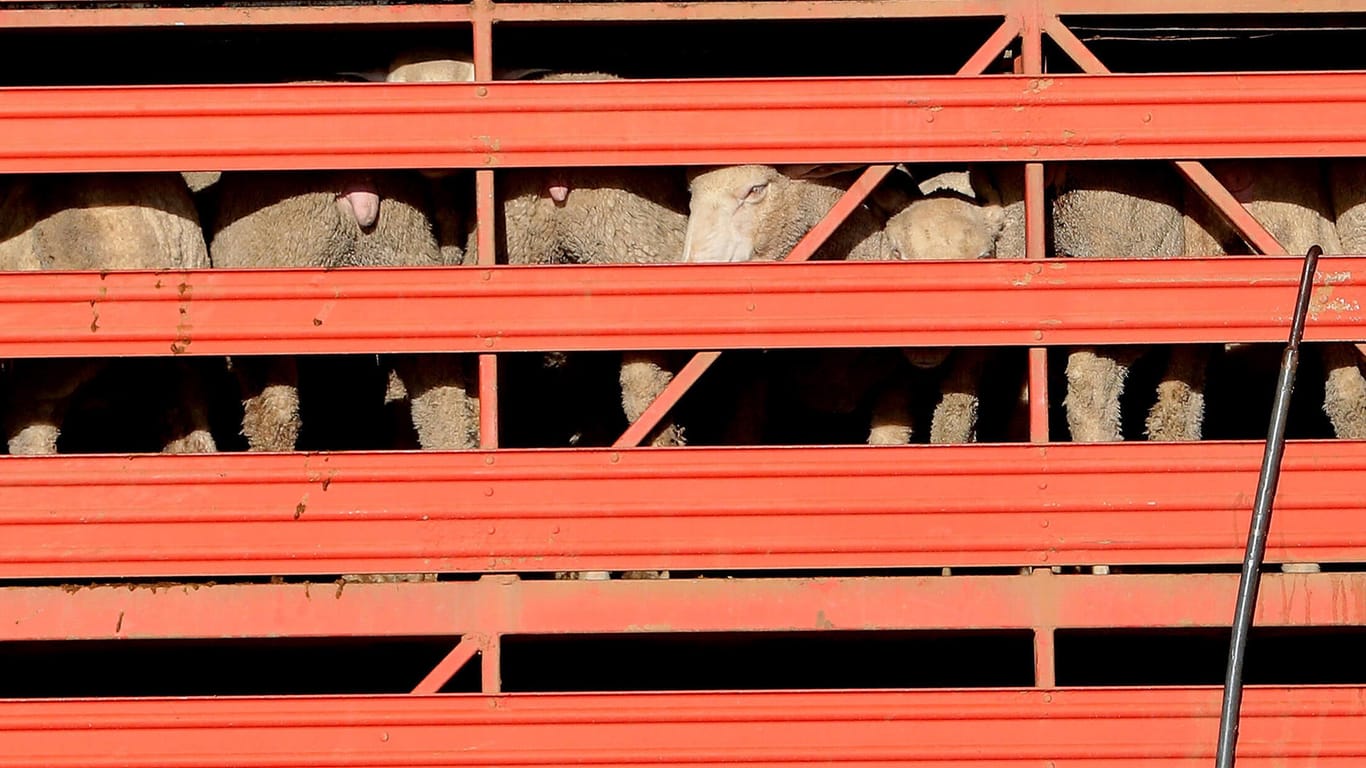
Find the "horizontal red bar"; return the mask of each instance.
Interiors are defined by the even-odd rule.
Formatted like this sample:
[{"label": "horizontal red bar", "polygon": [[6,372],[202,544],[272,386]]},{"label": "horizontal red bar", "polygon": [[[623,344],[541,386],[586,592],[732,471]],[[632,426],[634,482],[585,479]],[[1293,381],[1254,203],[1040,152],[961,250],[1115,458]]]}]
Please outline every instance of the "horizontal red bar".
[{"label": "horizontal red bar", "polygon": [[113,4],[76,8],[54,8],[52,3],[34,0],[11,0],[0,11],[0,28],[11,29],[129,27],[172,27],[183,28],[228,26],[395,25],[468,23],[471,17],[471,6],[464,4],[344,5],[290,6],[253,5],[209,7],[179,6],[119,7]]},{"label": "horizontal red bar", "polygon": [[[168,273],[13,273],[0,275],[0,357],[200,354],[433,352],[972,345],[1034,345],[1181,342],[1284,342],[1302,265],[1298,258],[1258,257],[1132,261],[1098,260],[773,264],[354,270],[211,271]],[[1322,259],[1306,334],[1308,340],[1357,340],[1366,337],[1360,306],[1366,301],[1366,274],[1355,257]]]},{"label": "horizontal red bar", "polygon": [[[117,766],[144,768],[408,766],[659,766],[745,765],[765,767],[841,764],[975,768],[1051,765],[1072,767],[1205,766],[1212,757],[1219,710],[1219,690],[1178,688],[1146,690],[839,692],[552,695],[479,695],[133,700],[57,700],[0,702],[0,766],[58,768]],[[1253,688],[1246,691],[1239,745],[1240,766],[1299,765],[1344,768],[1366,760],[1366,690],[1359,688]]]},{"label": "horizontal red bar", "polygon": [[[766,162],[1013,161],[1366,155],[1366,72],[1307,73],[1001,76],[832,79],[561,82],[503,82],[484,84],[328,84],[0,89],[0,172],[231,169],[661,165]],[[1305,114],[1333,114],[1334,120],[1305,120]]]},{"label": "horizontal red bar", "polygon": [[[1241,562],[1262,447],[1257,443],[912,446],[889,448],[563,450],[439,453],[4,458],[0,468],[0,576],[24,578],[360,573],[364,572],[620,570],[644,568],[709,569]],[[1268,556],[1271,561],[1360,561],[1366,529],[1360,523],[1360,480],[1366,469],[1366,442],[1293,443],[1287,450]]]},{"label": "horizontal red bar", "polygon": [[[372,584],[160,584],[89,587],[0,587],[0,617],[0,641],[143,639],[591,634],[723,632],[1227,627],[1232,617],[1238,574],[1054,575],[1044,569],[1025,576],[616,580],[610,582],[522,580],[512,576],[487,577],[479,581]],[[1263,575],[1256,626],[1355,626],[1366,623],[1366,604],[1346,596],[1366,594],[1366,573],[1283,574],[1271,572]]]},{"label": "horizontal red bar", "polygon": [[0,10],[0,28],[106,27],[160,27],[340,25],[418,25],[463,23],[482,12],[498,23],[531,22],[785,20],[999,16],[1009,11],[1014,4],[1008,0],[807,0],[796,2],[745,1],[668,3],[491,3],[488,10],[476,10],[464,4],[433,4],[371,5],[206,7],[141,7],[34,8],[38,0],[19,0]]},{"label": "horizontal red bar", "polygon": [[[1366,13],[1366,7],[1358,0],[1230,0],[1196,6],[1185,0],[1048,0],[1039,3],[1004,0],[811,0],[784,2],[732,0],[727,2],[490,3],[486,12],[495,22],[571,22],[769,20],[849,19],[854,18],[954,18],[1034,13],[1077,15],[1226,15],[1286,13]],[[0,28],[196,26],[247,26],[421,24],[448,24],[468,21],[477,11],[466,5],[422,4],[307,7],[250,6],[236,7],[119,8],[115,7],[36,8],[43,0],[11,0],[9,7],[0,9]]]}]

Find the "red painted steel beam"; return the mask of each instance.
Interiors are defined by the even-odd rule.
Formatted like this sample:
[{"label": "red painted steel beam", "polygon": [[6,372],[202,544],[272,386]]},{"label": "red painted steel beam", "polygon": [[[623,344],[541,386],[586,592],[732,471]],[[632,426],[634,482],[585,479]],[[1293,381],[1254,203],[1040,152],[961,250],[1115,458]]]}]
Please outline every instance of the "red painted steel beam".
[{"label": "red painted steel beam", "polygon": [[[0,10],[0,28],[18,28],[282,26],[321,25],[436,25],[469,22],[471,6],[462,4],[340,5],[301,7],[252,6],[242,7],[159,7],[137,8],[97,7],[70,9],[36,7],[44,0],[16,0]],[[804,0],[797,2],[580,3],[560,5],[529,3],[493,3],[490,18],[499,23],[530,22],[569,22],[810,20],[1002,16],[1014,5],[1008,0]]]},{"label": "red painted steel beam", "polygon": [[[149,577],[387,572],[906,567],[1239,562],[1262,446],[1253,443],[1017,445],[649,450],[563,450],[433,453],[5,458],[0,466],[0,576],[14,578]],[[1358,562],[1366,542],[1361,516],[1360,480],[1366,469],[1366,442],[1296,442],[1287,449],[1269,561]]]},{"label": "red painted steel beam", "polygon": [[[1366,155],[1366,72],[1284,74],[1085,75],[766,80],[633,81],[463,84],[328,84],[0,89],[0,172],[242,169],[631,165],[760,162],[1028,161],[1108,159]],[[1305,121],[1303,114],[1333,114],[1334,120]]]},{"label": "red painted steel beam", "polygon": [[188,7],[134,7],[100,6],[80,8],[55,8],[39,0],[11,0],[0,11],[0,28],[13,29],[167,27],[187,28],[204,27],[280,27],[354,25],[440,25],[466,23],[470,20],[469,6],[460,4],[268,6]]},{"label": "red painted steel beam", "polygon": [[1041,0],[1041,5],[1051,14],[1094,15],[1197,15],[1208,16],[1250,14],[1357,13],[1366,12],[1366,4],[1359,0],[1219,0],[1207,3],[1193,3],[1188,0]]},{"label": "red painted steel beam", "polygon": [[[877,766],[1036,767],[1204,766],[1210,758],[1220,692],[1212,687],[1138,690],[831,692],[398,696],[119,700],[37,700],[0,702],[0,766],[58,768],[82,766],[334,768],[361,766],[555,766],[580,763],[606,767],[748,765],[770,768],[841,763]],[[1328,686],[1324,688],[1252,688],[1247,691],[1240,736],[1240,764],[1250,766],[1312,765],[1331,768],[1360,765],[1366,753],[1366,689]]]},{"label": "red painted steel beam", "polygon": [[[501,23],[536,22],[709,21],[793,20],[871,18],[947,18],[1005,16],[1034,5],[1013,0],[806,0],[789,2],[575,3],[571,4],[493,3],[492,18]],[[468,5],[421,4],[308,7],[253,6],[249,7],[43,8],[44,0],[13,0],[0,10],[0,28],[110,27],[161,27],[341,25],[445,24],[466,22],[470,19]],[[1366,5],[1359,0],[1223,0],[1216,4],[1193,4],[1186,0],[1049,0],[1040,4],[1046,13],[1081,15],[1221,15],[1291,13],[1363,13]]]},{"label": "red painted steel beam", "polygon": [[[582,581],[523,581],[511,576],[486,578],[477,582],[420,582],[385,584],[211,584],[74,587],[0,587],[1,641],[319,637],[467,636],[648,633],[1227,627],[1237,588],[1237,574],[1053,575],[1045,571],[1023,576],[709,579]],[[1366,594],[1366,573],[1270,574],[1264,574],[1256,626],[1299,627],[1359,626],[1366,623],[1366,604],[1350,596]],[[476,648],[466,644],[446,660],[456,667]]]},{"label": "red painted steel beam", "polygon": [[[926,262],[393,269],[88,273],[35,272],[0,275],[0,357],[425,352],[979,345],[1043,345],[1184,342],[1280,342],[1288,325],[1301,264],[1298,258],[1227,258],[1210,259]],[[1355,341],[1366,337],[1361,307],[1366,298],[1366,274],[1355,257],[1322,258],[1305,339]]]}]

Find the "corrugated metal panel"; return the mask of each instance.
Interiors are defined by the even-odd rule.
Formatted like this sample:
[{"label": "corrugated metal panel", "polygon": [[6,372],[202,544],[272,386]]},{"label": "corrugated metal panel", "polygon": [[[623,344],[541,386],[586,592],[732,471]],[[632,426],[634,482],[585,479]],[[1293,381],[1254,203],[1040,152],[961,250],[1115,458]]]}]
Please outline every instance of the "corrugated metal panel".
[{"label": "corrugated metal panel", "polygon": [[[527,268],[253,271],[150,273],[19,273],[0,276],[0,356],[34,356],[321,353],[399,351],[500,352],[546,350],[1064,344],[1079,343],[1281,341],[1288,324],[1301,262],[1292,258],[1225,258],[1214,260],[1001,261],[890,263],[604,266]],[[1366,280],[1355,258],[1324,258],[1305,336],[1311,340],[1355,340],[1366,334],[1360,311]]]},{"label": "corrugated metal panel", "polygon": [[[838,763],[884,767],[899,766],[1126,768],[1135,765],[1193,768],[1211,760],[1220,696],[1216,689],[1116,690],[659,694],[347,697],[0,702],[0,766],[182,768],[234,767],[309,768],[592,764],[605,767],[735,765],[775,767]],[[1239,749],[1241,766],[1307,765],[1336,768],[1357,765],[1366,748],[1366,690],[1358,688],[1252,689],[1247,692]]]},{"label": "corrugated metal panel", "polygon": [[[439,571],[546,571],[575,569],[849,567],[1240,562],[1262,445],[1255,443],[1018,445],[650,450],[562,450],[442,453],[11,458],[0,474],[0,576],[29,578]],[[1366,541],[1360,521],[1360,479],[1366,467],[1366,443],[1306,442],[1287,449],[1268,557],[1272,560],[1357,561]]]},{"label": "corrugated metal panel", "polygon": [[[1366,155],[1366,72],[1145,75],[1085,75],[769,80],[715,80],[454,84],[330,84],[0,89],[0,172],[222,169],[481,167],[615,165],[1052,160]],[[1334,120],[1304,120],[1313,113],[1334,114]]]}]

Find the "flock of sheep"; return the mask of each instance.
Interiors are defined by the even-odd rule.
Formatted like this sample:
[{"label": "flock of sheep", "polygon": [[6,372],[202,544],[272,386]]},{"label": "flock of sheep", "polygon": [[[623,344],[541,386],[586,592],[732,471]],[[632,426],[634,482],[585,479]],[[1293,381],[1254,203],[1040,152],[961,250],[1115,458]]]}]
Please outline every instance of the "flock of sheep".
[{"label": "flock of sheep", "polygon": [[[468,178],[431,172],[293,172],[14,177],[0,179],[0,270],[468,265],[478,259]],[[510,264],[728,262],[780,259],[818,222],[857,176],[857,167],[745,167],[515,170],[499,172],[500,260]],[[882,260],[1024,258],[1024,217],[1019,168],[901,169],[881,184],[814,256],[818,259]],[[1052,176],[1051,247],[1065,257],[1163,257],[1241,252],[1243,243],[1210,207],[1161,164],[1068,165]],[[758,387],[781,388],[814,412],[849,412],[862,403],[871,414],[866,437],[869,444],[905,444],[912,435],[911,382],[914,369],[940,371],[927,436],[937,444],[975,441],[980,391],[988,352],[974,349],[906,349],[902,350],[834,350],[769,358]],[[1216,163],[1212,169],[1293,254],[1319,243],[1327,253],[1366,253],[1366,162],[1273,161]],[[478,445],[478,399],[471,362],[457,355],[396,355],[387,360],[387,401],[405,403],[422,449],[465,449]],[[4,420],[10,454],[55,454],[65,409],[76,391],[101,371],[96,361],[24,360],[9,365]],[[236,358],[229,363],[242,390],[242,433],[252,451],[294,451],[301,428],[297,359]],[[1141,348],[1069,350],[1064,406],[1073,441],[1121,440],[1120,399],[1128,372]],[[1151,440],[1200,439],[1208,348],[1174,347],[1145,426]],[[1354,345],[1324,345],[1326,412],[1338,437],[1366,438],[1366,385]],[[161,417],[166,452],[210,452],[217,449],[194,370],[170,366],[173,397]],[[671,380],[682,360],[672,353],[624,352],[619,371],[621,407],[627,420],[635,420]],[[472,81],[472,66],[460,57],[417,55],[395,62],[388,81]],[[647,440],[654,445],[685,444],[683,424],[665,421]],[[605,79],[594,73],[539,75],[543,79]],[[762,408],[763,393],[746,401]]]}]

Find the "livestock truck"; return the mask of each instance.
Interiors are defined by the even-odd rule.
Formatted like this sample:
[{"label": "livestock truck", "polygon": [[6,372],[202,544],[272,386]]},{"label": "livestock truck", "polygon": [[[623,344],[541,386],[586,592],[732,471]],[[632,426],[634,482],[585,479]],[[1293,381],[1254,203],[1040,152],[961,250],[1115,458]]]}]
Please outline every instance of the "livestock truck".
[{"label": "livestock truck", "polygon": [[[1366,280],[1355,275],[1351,221],[1366,192],[1366,74],[1360,63],[1366,4],[1357,0],[707,0],[692,2],[63,3],[14,0],[0,4],[0,360],[9,453],[0,468],[0,766],[506,766],[561,765],[1192,766],[1212,763],[1230,622],[1275,377],[1300,271],[1299,221],[1319,221],[1322,246],[1248,665],[1239,754],[1241,765],[1348,766],[1366,759],[1362,625],[1366,618],[1366,446],[1352,430]],[[780,186],[817,167],[845,174],[833,199],[782,253],[732,264],[694,263],[675,247],[648,264],[584,255],[509,265],[511,179],[530,180],[537,216],[564,216],[581,196],[643,173],[672,174],[689,254],[700,245],[696,180],[734,165],[761,168]],[[266,231],[246,270],[215,264],[218,236],[248,214],[225,214],[229,179],[258,197],[300,178],[369,237],[397,205],[380,178],[428,188],[429,236],[458,244],[458,259],[286,263],[313,219]],[[885,201],[936,198],[928,180],[967,173],[992,182],[939,195],[991,215],[1020,247],[950,260],[941,221],[923,229],[924,258],[810,259]],[[210,263],[133,270],[102,250],[128,218],[170,210],[109,191],[208,173],[193,201]],[[398,358],[456,369],[476,439],[423,451],[407,419],[424,392],[385,367]],[[248,450],[250,398],[289,384],[297,431],[281,450]],[[868,445],[870,359],[906,378],[892,397],[912,420],[891,444]],[[470,76],[387,83],[391,62],[414,51],[461,52]],[[216,450],[167,451],[143,432],[189,407]],[[971,432],[939,441],[927,425],[945,394],[970,394]],[[635,414],[622,411],[623,362],[644,364],[657,385]],[[1194,415],[1180,441],[1155,428],[1150,408],[1170,396]],[[20,450],[17,425],[33,402],[60,403],[32,420],[50,439],[45,450]],[[962,382],[923,362],[967,355],[988,361]],[[1154,204],[1187,247],[1148,246]],[[576,224],[555,235],[623,241],[610,224]],[[767,181],[734,190],[733,219],[770,192]],[[1081,434],[1077,413],[1090,406],[1110,432]],[[260,362],[291,373],[238,388]],[[665,424],[684,430],[674,445],[647,445]],[[1199,353],[1194,375],[1173,378],[1170,364]]]}]

